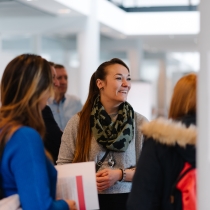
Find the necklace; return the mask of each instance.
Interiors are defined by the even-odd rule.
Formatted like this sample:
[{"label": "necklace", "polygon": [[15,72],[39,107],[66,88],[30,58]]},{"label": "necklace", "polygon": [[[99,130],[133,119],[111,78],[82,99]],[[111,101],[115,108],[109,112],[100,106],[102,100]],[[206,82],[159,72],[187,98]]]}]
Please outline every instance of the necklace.
[{"label": "necklace", "polygon": [[111,118],[112,123],[116,121],[118,114],[119,113],[115,113],[108,116]]},{"label": "necklace", "polygon": [[108,161],[108,164],[112,169],[115,164],[116,163],[113,157],[113,154],[110,154],[110,157]]}]

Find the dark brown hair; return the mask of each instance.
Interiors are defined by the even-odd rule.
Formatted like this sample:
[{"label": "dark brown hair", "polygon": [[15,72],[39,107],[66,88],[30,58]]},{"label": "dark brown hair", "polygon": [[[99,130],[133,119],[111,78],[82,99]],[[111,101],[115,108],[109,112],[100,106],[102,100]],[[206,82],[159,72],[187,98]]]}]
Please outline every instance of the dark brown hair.
[{"label": "dark brown hair", "polygon": [[90,125],[90,116],[94,102],[96,98],[99,94],[99,90],[96,84],[96,79],[104,80],[106,79],[107,71],[107,67],[115,64],[119,64],[125,67],[129,72],[129,69],[125,63],[121,60],[117,58],[114,58],[109,61],[102,63],[93,74],[90,81],[89,90],[88,96],[83,108],[79,113],[80,118],[78,130],[77,135],[76,145],[75,154],[73,162],[84,162],[89,160],[89,154],[91,142],[92,135]]},{"label": "dark brown hair", "polygon": [[185,114],[194,113],[195,115],[196,111],[196,99],[197,79],[197,75],[195,74],[188,74],[180,79],[176,84],[174,88],[174,90],[170,106],[169,113],[169,118],[177,120],[175,119],[177,119],[185,115]]},{"label": "dark brown hair", "polygon": [[48,61],[48,62],[51,67],[55,67],[55,63],[50,61]]},{"label": "dark brown hair", "polygon": [[54,67],[55,69],[60,68],[58,69],[62,68],[65,68],[63,65],[59,64],[55,64]]}]

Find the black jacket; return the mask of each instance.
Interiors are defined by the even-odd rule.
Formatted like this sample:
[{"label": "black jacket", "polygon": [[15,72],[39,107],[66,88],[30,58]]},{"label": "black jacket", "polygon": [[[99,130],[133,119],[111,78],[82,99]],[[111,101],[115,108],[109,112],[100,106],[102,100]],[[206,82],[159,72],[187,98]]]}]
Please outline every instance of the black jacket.
[{"label": "black jacket", "polygon": [[42,117],[43,117],[46,129],[46,134],[44,140],[45,149],[46,147],[47,151],[49,151],[52,156],[55,165],[57,160],[60,146],[61,142],[61,138],[63,133],[58,126],[54,118],[51,110],[49,106],[46,106],[42,111]]},{"label": "black jacket", "polygon": [[[186,161],[195,166],[195,151],[196,133],[196,129],[194,125],[196,121],[195,115],[187,115],[180,119],[181,122],[173,122],[169,120],[158,119],[142,126],[142,131],[147,138],[145,141],[140,158],[138,162],[136,172],[133,179],[132,189],[128,199],[127,206],[127,210],[171,210],[174,208],[170,202],[170,198],[172,187],[181,171],[183,168]],[[179,194],[180,199],[176,200],[175,204],[176,208],[174,209],[181,209],[182,204],[181,201],[181,195]]]}]

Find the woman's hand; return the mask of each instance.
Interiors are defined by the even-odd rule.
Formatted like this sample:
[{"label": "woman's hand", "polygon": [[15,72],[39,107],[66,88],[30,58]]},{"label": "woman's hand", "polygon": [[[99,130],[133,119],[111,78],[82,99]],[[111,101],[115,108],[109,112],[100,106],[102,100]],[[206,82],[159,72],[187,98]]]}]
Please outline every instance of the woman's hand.
[{"label": "woman's hand", "polygon": [[96,175],[97,187],[98,191],[102,191],[107,189],[112,186],[118,181],[122,179],[122,173],[120,169],[112,170],[114,169],[104,169],[96,173]]},{"label": "woman's hand", "polygon": [[75,201],[71,200],[64,200],[66,201],[68,205],[70,210],[77,210]]}]

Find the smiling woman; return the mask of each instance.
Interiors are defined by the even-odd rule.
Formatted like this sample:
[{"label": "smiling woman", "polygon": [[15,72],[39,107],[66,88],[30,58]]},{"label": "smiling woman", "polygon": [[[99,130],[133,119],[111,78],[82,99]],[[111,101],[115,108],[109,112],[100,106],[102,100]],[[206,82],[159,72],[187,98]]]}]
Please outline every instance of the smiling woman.
[{"label": "smiling woman", "polygon": [[122,60],[115,58],[112,60],[102,63],[94,73],[91,78],[88,97],[84,106],[80,113],[70,119],[64,131],[57,163],[62,164],[77,162],[95,161],[96,165],[96,177],[99,196],[100,210],[126,209],[126,200],[131,188],[131,183],[135,170],[136,162],[140,154],[143,140],[143,136],[139,129],[140,125],[147,119],[145,117],[135,112],[130,104],[126,102],[129,91],[131,87],[130,80],[130,70]]}]

